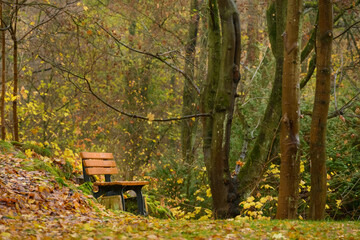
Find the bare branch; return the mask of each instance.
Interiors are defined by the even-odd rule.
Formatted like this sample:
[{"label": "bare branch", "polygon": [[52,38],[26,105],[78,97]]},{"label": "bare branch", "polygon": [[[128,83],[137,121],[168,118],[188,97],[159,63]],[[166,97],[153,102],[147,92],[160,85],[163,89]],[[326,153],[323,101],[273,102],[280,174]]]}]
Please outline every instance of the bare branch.
[{"label": "bare branch", "polygon": [[[84,80],[88,88],[88,92],[81,91],[84,93],[89,93],[92,95],[102,103],[111,109],[119,113],[128,117],[134,118],[147,121],[161,122],[165,122],[176,121],[194,118],[203,117],[210,117],[213,116],[209,113],[202,113],[189,115],[170,118],[156,119],[150,119],[149,117],[145,117],[140,115],[132,114],[125,112],[113,106],[107,102],[94,92],[91,85],[90,81],[85,77],[87,76],[82,76],[69,70],[65,68],[59,64],[54,63],[41,56],[39,56],[40,59],[48,63],[59,70],[79,79]],[[71,81],[69,81],[73,84],[79,89],[80,87],[76,84]]]},{"label": "bare branch", "polygon": [[[358,98],[360,94],[360,90],[356,95],[345,104],[338,110],[333,111],[333,112],[328,114],[327,118],[329,119],[337,117],[337,116],[344,115],[345,110],[353,105],[353,104]],[[310,111],[302,111],[302,115],[306,115],[312,117],[312,114],[314,114]],[[359,117],[358,115],[354,115],[354,117]]]},{"label": "bare branch", "polygon": [[115,40],[115,42],[124,47],[134,52],[152,57],[162,62],[174,70],[178,72],[184,76],[187,81],[189,81],[189,82],[196,91],[199,95],[200,94],[200,90],[188,75],[182,70],[160,57],[160,55],[142,51],[133,48],[129,46],[122,42],[117,38],[108,30],[98,23],[96,23],[100,28],[106,32],[109,36]]},{"label": "bare branch", "polygon": [[345,104],[338,110],[336,110],[333,112],[329,114],[328,115],[328,119],[336,117],[340,115],[343,115],[345,110],[350,107],[351,107],[353,103],[354,103],[356,99],[357,101],[359,94],[360,96],[360,90],[356,95]]},{"label": "bare branch", "polygon": [[40,23],[31,29],[27,32],[19,39],[18,38],[18,42],[20,42],[28,35],[36,29],[45,24],[49,22],[54,19],[54,18],[60,14],[65,7],[63,8],[58,9],[58,11],[47,20],[44,21]]},{"label": "bare branch", "polygon": [[351,28],[360,23],[360,20],[354,23],[348,27],[341,33],[340,34],[333,38],[333,40],[335,40],[350,30]]}]

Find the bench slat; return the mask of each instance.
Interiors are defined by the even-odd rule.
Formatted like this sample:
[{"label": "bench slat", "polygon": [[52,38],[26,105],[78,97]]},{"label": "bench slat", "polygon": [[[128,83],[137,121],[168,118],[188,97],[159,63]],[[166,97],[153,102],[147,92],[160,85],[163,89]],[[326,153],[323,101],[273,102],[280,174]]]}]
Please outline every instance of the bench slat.
[{"label": "bench slat", "polygon": [[89,175],[104,175],[104,174],[106,175],[117,174],[118,172],[117,168],[112,168],[114,167],[108,168],[95,167],[93,168],[85,168],[86,173]]},{"label": "bench slat", "polygon": [[111,153],[107,153],[91,152],[81,152],[80,155],[82,159],[114,159],[113,154]]},{"label": "bench slat", "polygon": [[112,160],[96,160],[91,159],[87,160],[83,160],[83,163],[85,167],[116,167],[116,162]]},{"label": "bench slat", "polygon": [[115,181],[113,182],[95,182],[94,185],[99,186],[112,186],[116,185],[129,186],[142,186],[147,185],[150,183],[147,181]]}]

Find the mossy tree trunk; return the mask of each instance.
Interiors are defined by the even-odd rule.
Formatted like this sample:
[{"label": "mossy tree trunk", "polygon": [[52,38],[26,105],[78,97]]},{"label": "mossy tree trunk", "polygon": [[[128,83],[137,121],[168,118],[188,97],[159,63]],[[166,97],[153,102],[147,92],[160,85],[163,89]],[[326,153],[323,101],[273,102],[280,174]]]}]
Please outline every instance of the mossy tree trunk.
[{"label": "mossy tree trunk", "polygon": [[209,50],[208,67],[209,71],[202,98],[202,104],[204,112],[211,112],[213,117],[205,119],[203,128],[204,134],[204,153],[205,161],[209,178],[213,201],[213,210],[215,218],[226,218],[235,216],[238,212],[238,199],[235,185],[230,176],[229,165],[230,135],[237,85],[240,79],[239,67],[240,61],[240,23],[239,14],[233,1],[231,0],[209,0]]},{"label": "mossy tree trunk", "polygon": [[276,66],[274,80],[268,104],[263,118],[259,128],[259,133],[252,148],[247,156],[245,165],[241,169],[237,177],[239,194],[241,199],[243,199],[255,189],[261,177],[267,166],[271,156],[273,147],[277,146],[276,137],[281,116],[281,91],[283,67],[283,48],[284,50],[283,40],[281,36],[285,29],[286,9],[287,0],[275,0],[270,3],[267,13],[267,18],[268,30],[271,46],[271,48],[276,60]]},{"label": "mossy tree trunk", "polygon": [[310,134],[310,149],[311,171],[311,182],[310,205],[310,218],[314,220],[321,220],[325,218],[326,195],[327,188],[326,167],[326,133],[327,117],[329,108],[330,94],[331,68],[331,54],[333,34],[332,32],[333,28],[332,0],[319,0],[319,20],[316,43],[316,49],[317,55],[316,62],[317,68],[315,97]]},{"label": "mossy tree trunk", "polygon": [[300,87],[299,83],[300,71],[300,43],[299,39],[300,31],[300,20],[302,5],[302,0],[288,0],[286,28],[283,34],[284,44],[284,57],[283,72],[282,95],[282,113],[280,139],[281,160],[280,173],[280,181],[278,203],[276,218],[281,219],[294,219],[297,215],[297,206],[299,191],[300,148],[299,131],[300,107]]}]

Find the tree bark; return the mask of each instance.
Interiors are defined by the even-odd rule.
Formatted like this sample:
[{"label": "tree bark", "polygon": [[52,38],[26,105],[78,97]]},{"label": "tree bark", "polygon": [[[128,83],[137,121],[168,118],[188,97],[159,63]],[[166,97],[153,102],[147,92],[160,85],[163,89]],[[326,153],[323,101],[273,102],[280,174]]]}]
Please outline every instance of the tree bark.
[{"label": "tree bark", "polygon": [[[203,109],[212,112],[212,118],[204,119],[204,153],[205,161],[209,178],[213,201],[213,211],[215,218],[226,218],[238,215],[238,199],[235,186],[230,176],[229,165],[230,136],[237,85],[240,79],[239,67],[240,61],[240,25],[239,14],[233,1],[231,0],[209,0],[209,14],[209,72],[203,95]],[[221,25],[221,35],[220,32],[220,23]]]},{"label": "tree bark", "polygon": [[280,139],[281,160],[280,173],[280,181],[278,203],[276,218],[281,219],[294,219],[297,215],[297,205],[299,189],[300,147],[299,132],[300,102],[300,88],[299,84],[300,68],[300,49],[299,45],[300,21],[302,0],[289,0],[287,7],[287,16],[286,29],[283,34],[284,44],[284,58],[283,73],[282,96],[282,113]]},{"label": "tree bark", "polygon": [[12,38],[14,47],[13,52],[13,79],[14,83],[13,88],[13,98],[14,96],[13,105],[13,127],[14,139],[15,141],[19,141],[19,133],[17,108],[17,104],[18,98],[17,100],[18,84],[18,61],[17,57],[18,53],[18,44],[16,35],[17,27],[18,6],[18,0],[17,0],[15,4],[15,11],[14,26],[12,29]]},{"label": "tree bark", "polygon": [[331,70],[331,54],[333,34],[333,19],[332,0],[319,0],[319,20],[316,45],[317,57],[316,61],[317,69],[316,82],[315,99],[313,111],[310,135],[310,149],[311,171],[310,213],[310,218],[313,220],[322,220],[325,216],[326,194],[327,189],[326,176],[326,133],[327,117],[329,108],[330,94]]},{"label": "tree bark", "polygon": [[[2,69],[1,76],[2,80],[1,101],[1,109],[0,113],[1,115],[1,136],[2,140],[5,140],[6,138],[5,119],[5,90],[6,84],[5,86],[6,80],[6,71],[5,67],[6,67],[5,39],[5,31],[1,31],[1,36],[2,56]],[[5,26],[4,27],[3,16],[3,5],[4,4],[0,3],[0,12],[1,26],[2,30]]]}]

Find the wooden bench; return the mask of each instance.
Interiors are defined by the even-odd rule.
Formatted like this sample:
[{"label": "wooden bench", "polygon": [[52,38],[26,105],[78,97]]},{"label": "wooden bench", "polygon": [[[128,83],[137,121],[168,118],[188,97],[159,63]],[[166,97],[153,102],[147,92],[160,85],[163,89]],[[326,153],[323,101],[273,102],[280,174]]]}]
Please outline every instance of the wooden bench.
[{"label": "wooden bench", "polygon": [[84,180],[86,182],[90,182],[90,175],[105,175],[105,182],[93,182],[94,186],[98,187],[98,191],[93,193],[94,197],[98,198],[101,196],[109,196],[120,195],[121,197],[123,209],[126,210],[125,205],[124,193],[129,190],[133,190],[136,194],[137,203],[138,207],[138,213],[141,215],[146,215],[144,199],[141,190],[143,186],[144,186],[150,183],[147,181],[117,181],[111,182],[111,174],[117,174],[118,170],[112,153],[103,153],[85,152],[81,152],[80,154],[82,161]]}]

